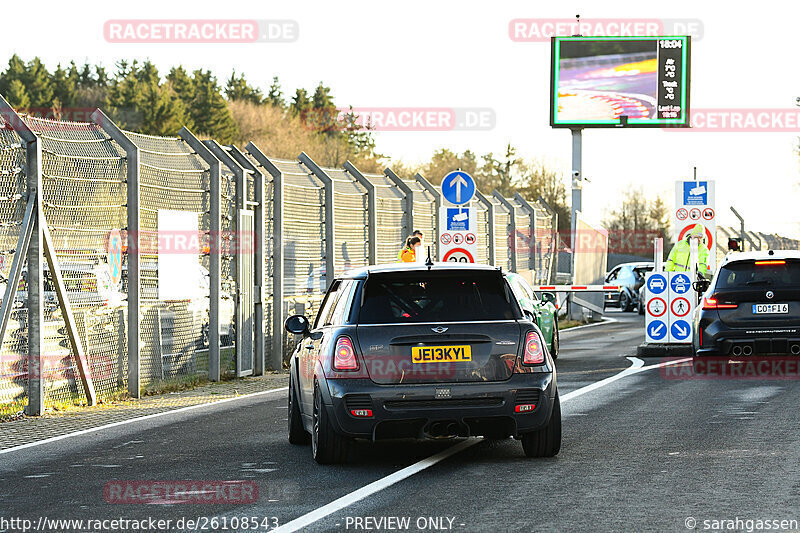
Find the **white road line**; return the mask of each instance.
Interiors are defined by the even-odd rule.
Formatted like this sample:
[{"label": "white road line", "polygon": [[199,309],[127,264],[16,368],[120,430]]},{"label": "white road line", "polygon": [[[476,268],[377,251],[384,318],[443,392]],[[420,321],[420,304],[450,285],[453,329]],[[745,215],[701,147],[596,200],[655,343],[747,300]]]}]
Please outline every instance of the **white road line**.
[{"label": "white road line", "polygon": [[619,319],[604,317],[600,322],[582,325],[569,328],[559,331],[560,334],[566,334],[570,332],[580,330],[586,328],[595,327],[609,324],[619,322]]},{"label": "white road line", "polygon": [[111,428],[145,420],[170,415],[204,407],[214,406],[247,398],[288,390],[288,386],[279,388],[256,392],[206,403],[193,405],[180,408],[124,420],[95,427],[24,444],[14,447],[0,450],[1,455],[24,449],[62,440],[68,438],[92,433]]},{"label": "white road line", "polygon": [[[313,523],[399,482],[442,461],[447,458],[482,441],[481,439],[468,439],[438,453],[377,480],[291,521],[275,529],[272,533],[287,533],[297,531]],[[651,365],[644,366],[641,359],[634,357],[627,357],[632,362],[632,366],[615,375],[591,384],[559,397],[564,402],[610,384],[624,377],[647,370],[692,360],[688,358]]]}]

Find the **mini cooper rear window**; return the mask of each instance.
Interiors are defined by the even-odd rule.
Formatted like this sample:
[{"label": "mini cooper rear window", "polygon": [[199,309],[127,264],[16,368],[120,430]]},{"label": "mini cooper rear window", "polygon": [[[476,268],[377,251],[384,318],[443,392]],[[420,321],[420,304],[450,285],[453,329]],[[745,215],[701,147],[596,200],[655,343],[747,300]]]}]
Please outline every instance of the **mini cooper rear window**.
[{"label": "mini cooper rear window", "polygon": [[731,289],[740,288],[744,289],[764,287],[800,287],[800,261],[794,260],[766,260],[762,261],[740,261],[729,263],[721,268],[716,289]]},{"label": "mini cooper rear window", "polygon": [[500,272],[452,271],[443,272],[429,271],[415,271],[406,273],[377,274],[369,277],[365,284],[363,302],[359,315],[359,324],[373,324],[503,320],[519,318],[519,312]]}]

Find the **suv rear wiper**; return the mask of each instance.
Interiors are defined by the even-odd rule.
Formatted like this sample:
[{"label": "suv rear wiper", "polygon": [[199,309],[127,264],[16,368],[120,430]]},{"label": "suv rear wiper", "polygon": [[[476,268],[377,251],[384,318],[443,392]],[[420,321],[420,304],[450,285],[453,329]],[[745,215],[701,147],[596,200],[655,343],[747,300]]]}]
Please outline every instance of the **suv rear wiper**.
[{"label": "suv rear wiper", "polygon": [[764,279],[760,280],[753,280],[746,282],[746,285],[750,286],[751,285],[762,285],[760,284],[770,285],[772,284],[772,280],[767,279]]}]

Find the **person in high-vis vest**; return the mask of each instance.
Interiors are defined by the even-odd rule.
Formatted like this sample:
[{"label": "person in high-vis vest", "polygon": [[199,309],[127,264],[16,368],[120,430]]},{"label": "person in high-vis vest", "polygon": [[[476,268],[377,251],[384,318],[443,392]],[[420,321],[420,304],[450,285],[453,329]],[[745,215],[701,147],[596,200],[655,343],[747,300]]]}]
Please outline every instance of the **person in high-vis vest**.
[{"label": "person in high-vis vest", "polygon": [[707,262],[709,253],[705,232],[705,227],[701,224],[697,224],[686,234],[685,238],[676,243],[671,250],[667,259],[665,266],[665,271],[678,272],[685,272],[691,270],[690,243],[692,239],[697,240],[698,252],[698,273],[706,278],[710,278],[712,274]]},{"label": "person in high-vis vest", "polygon": [[415,230],[406,240],[406,242],[399,252],[397,258],[398,262],[403,262],[402,255],[406,249],[407,243],[409,238],[414,237],[419,238],[421,247],[423,243],[423,232],[419,230]]},{"label": "person in high-vis vest", "polygon": [[421,245],[421,238],[412,236],[407,239],[406,244],[400,254],[400,262],[412,263],[416,261],[416,254],[417,250]]}]

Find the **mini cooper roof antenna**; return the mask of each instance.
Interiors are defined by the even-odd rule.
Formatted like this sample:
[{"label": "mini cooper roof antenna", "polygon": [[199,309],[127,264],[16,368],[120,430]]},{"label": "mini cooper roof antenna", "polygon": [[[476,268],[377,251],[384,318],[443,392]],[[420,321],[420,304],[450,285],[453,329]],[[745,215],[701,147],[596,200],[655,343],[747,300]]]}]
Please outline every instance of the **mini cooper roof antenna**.
[{"label": "mini cooper roof antenna", "polygon": [[427,257],[425,263],[425,264],[428,268],[428,270],[430,270],[434,264],[431,258],[431,249],[429,244],[427,247]]}]

